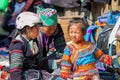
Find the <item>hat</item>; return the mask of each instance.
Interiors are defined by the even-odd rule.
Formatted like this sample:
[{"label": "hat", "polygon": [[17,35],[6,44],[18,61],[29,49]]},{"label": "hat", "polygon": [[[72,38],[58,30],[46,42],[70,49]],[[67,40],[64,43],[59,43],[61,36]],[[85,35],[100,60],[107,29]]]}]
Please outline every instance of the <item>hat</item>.
[{"label": "hat", "polygon": [[43,26],[53,26],[57,25],[58,20],[57,15],[57,11],[55,9],[47,8],[45,9],[41,9],[40,14],[40,16]]},{"label": "hat", "polygon": [[25,11],[27,12],[23,12],[18,15],[16,19],[16,28],[20,30],[21,29],[22,29],[26,26],[32,27],[35,26],[41,26],[41,22],[42,23],[38,15],[32,12]]}]

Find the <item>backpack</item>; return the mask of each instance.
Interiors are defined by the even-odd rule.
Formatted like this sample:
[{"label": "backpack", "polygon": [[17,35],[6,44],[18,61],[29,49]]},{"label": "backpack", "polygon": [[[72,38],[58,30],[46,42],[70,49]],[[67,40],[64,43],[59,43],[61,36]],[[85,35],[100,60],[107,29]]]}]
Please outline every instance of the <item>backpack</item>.
[{"label": "backpack", "polygon": [[[108,53],[109,50],[107,46],[108,46],[108,43],[109,37],[111,33],[114,26],[109,26],[111,25],[104,27],[101,32],[100,32],[98,37],[97,44],[98,48],[100,48],[104,53],[108,54],[109,52]],[[113,45],[112,50],[112,54],[115,55],[116,54],[116,50],[115,45]]]}]

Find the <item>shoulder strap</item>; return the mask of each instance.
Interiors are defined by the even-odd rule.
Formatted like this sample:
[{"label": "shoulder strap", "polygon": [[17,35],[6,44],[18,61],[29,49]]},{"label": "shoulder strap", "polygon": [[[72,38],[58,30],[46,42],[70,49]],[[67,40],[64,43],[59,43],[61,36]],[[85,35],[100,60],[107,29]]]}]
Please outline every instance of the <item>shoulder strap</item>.
[{"label": "shoulder strap", "polygon": [[[112,59],[112,54],[113,44],[115,41],[119,41],[118,40],[114,40],[112,43],[111,45],[110,43],[109,50],[109,54],[111,57]],[[120,65],[118,61],[118,53],[116,53],[116,63],[120,69]],[[113,62],[112,63],[112,67],[115,68]]]}]

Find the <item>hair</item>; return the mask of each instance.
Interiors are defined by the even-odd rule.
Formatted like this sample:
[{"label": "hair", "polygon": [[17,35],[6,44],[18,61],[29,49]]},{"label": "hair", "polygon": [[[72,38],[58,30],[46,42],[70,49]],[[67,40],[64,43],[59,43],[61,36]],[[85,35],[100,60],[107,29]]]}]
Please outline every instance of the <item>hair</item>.
[{"label": "hair", "polygon": [[19,30],[19,33],[23,34],[27,34],[27,28],[29,28],[29,26],[25,26],[23,29]]},{"label": "hair", "polygon": [[69,33],[69,30],[72,25],[76,25],[76,26],[80,27],[80,28],[82,31],[84,35],[86,33],[86,29],[88,26],[88,25],[87,21],[82,18],[79,18],[75,17],[73,18],[69,21],[68,30],[67,28],[68,31],[67,32]]}]

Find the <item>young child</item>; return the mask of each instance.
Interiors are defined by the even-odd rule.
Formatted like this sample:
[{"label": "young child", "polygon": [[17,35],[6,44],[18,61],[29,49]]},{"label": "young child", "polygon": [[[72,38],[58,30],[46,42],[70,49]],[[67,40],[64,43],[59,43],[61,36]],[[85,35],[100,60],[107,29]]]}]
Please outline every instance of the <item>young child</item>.
[{"label": "young child", "polygon": [[[39,24],[41,24],[41,20],[40,20],[39,16],[31,12],[22,12],[21,15],[20,13],[16,19],[16,28],[18,29],[19,33],[12,41],[9,50],[10,48],[10,77],[11,79],[9,80],[30,80],[34,79],[33,77],[37,76],[37,78],[40,78],[40,73],[38,73],[39,71],[39,70],[36,63],[36,56],[38,52],[39,51],[37,46],[35,42],[32,40],[34,39],[38,36],[39,32],[38,26],[42,26]],[[33,76],[30,76],[28,71],[30,70],[28,69],[32,69],[31,73],[29,73]],[[35,71],[37,70],[36,74],[37,72],[39,75],[35,75],[34,72]],[[31,79],[28,78],[32,77],[31,78]],[[33,70],[34,69],[36,70]]]},{"label": "young child", "polygon": [[68,27],[68,31],[70,39],[71,37],[71,42],[67,44],[66,48],[65,48],[63,57],[62,58],[63,60],[61,64],[61,77],[65,79],[70,78],[72,78],[74,80],[100,80],[100,78],[98,72],[98,71],[95,65],[96,61],[96,60],[100,60],[102,62],[106,63],[107,65],[111,65],[111,59],[109,55],[102,54],[104,53],[93,44],[94,43],[87,42],[84,40],[84,36],[86,32],[86,27],[83,19],[81,18],[73,18],[70,22],[69,26]]}]

